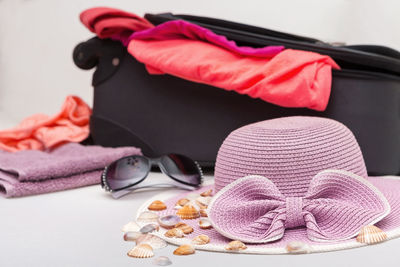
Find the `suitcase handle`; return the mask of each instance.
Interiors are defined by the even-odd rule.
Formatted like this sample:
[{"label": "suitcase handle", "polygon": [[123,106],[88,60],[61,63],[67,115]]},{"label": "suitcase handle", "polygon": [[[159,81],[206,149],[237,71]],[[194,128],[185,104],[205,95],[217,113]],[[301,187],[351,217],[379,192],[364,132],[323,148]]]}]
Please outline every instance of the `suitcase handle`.
[{"label": "suitcase handle", "polygon": [[97,67],[95,72],[93,76],[92,85],[95,86],[111,77],[117,70],[127,52],[124,46],[119,42],[108,39],[101,39],[94,37],[84,42],[80,43],[74,48],[73,55],[73,60],[76,66],[82,69],[87,70]]}]

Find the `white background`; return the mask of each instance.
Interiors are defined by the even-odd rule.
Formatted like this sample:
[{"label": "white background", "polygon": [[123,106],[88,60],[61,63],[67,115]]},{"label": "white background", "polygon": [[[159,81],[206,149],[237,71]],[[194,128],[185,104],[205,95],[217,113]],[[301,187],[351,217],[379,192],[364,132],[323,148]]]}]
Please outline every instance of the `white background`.
[{"label": "white background", "polygon": [[[146,12],[167,12],[184,13],[222,18],[321,39],[327,41],[345,41],[350,44],[362,43],[386,45],[400,50],[400,1],[337,0],[333,1],[311,0],[294,1],[282,0],[276,1],[258,0],[150,0],[110,1],[0,0],[0,129],[14,125],[23,118],[37,112],[53,114],[59,110],[65,97],[70,94],[79,95],[90,104],[92,99],[91,72],[82,71],[73,65],[72,50],[76,44],[89,38],[93,35],[79,23],[78,14],[88,7],[103,5],[117,7],[142,15]],[[14,199],[0,199],[0,266],[152,266],[150,259],[141,261],[128,258],[125,254],[134,245],[122,241],[120,227],[133,218],[136,210],[152,193],[133,194],[121,200],[113,200],[97,186],[37,196]],[[264,266],[398,266],[398,252],[400,238],[375,246],[321,254],[290,256],[235,255],[197,251],[195,255],[181,258],[172,255],[173,245],[156,255],[168,255],[173,261],[175,266],[233,266],[237,265]],[[148,179],[163,179],[160,174],[151,174]]]},{"label": "white background", "polygon": [[277,1],[265,0],[137,0],[100,1],[86,0],[81,1],[69,0],[0,0],[0,122],[2,127],[14,125],[23,118],[37,112],[53,114],[59,110],[64,99],[69,94],[75,94],[80,96],[90,104],[92,99],[91,72],[83,71],[74,66],[72,59],[72,50],[76,44],[89,38],[93,35],[79,23],[78,15],[82,10],[95,6],[113,6],[142,15],[146,12],[169,12],[194,14],[226,19],[317,38],[328,41],[345,41],[350,44],[362,43],[386,45],[400,50],[400,1],[394,0],[381,1],[359,0],[307,0],[297,1],[281,0]]}]

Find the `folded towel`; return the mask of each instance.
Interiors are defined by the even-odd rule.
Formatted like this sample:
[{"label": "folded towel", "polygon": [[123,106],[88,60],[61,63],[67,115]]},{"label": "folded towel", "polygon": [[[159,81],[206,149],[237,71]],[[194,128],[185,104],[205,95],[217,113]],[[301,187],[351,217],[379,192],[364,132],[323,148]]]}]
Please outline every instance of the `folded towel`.
[{"label": "folded towel", "polygon": [[100,183],[100,177],[102,169],[111,162],[123,157],[131,155],[141,155],[140,149],[133,147],[107,148],[98,146],[85,146],[75,143],[67,143],[48,152],[33,150],[27,150],[15,152],[10,152],[0,151],[0,195],[7,197],[17,197],[58,191],[80,187]]},{"label": "folded towel", "polygon": [[42,114],[35,114],[24,119],[20,124],[13,128],[0,131],[0,150],[11,151],[27,150],[31,149],[40,150],[45,150],[67,142],[79,142],[87,138],[89,134],[89,118],[92,111],[90,107],[80,98],[76,96],[68,96],[65,100],[60,112],[54,116],[50,116]]}]

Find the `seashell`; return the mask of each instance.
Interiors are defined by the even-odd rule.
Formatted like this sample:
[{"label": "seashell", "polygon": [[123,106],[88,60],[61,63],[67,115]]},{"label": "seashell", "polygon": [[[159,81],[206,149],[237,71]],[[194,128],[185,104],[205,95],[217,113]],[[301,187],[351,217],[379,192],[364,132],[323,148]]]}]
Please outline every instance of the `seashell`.
[{"label": "seashell", "polygon": [[123,237],[125,241],[136,241],[140,236],[144,235],[143,233],[136,231],[132,232],[126,232]]},{"label": "seashell", "polygon": [[176,204],[176,205],[183,206],[184,206],[190,202],[190,200],[186,198],[182,198],[184,199],[179,199]]},{"label": "seashell", "polygon": [[160,256],[156,258],[155,258],[153,262],[153,264],[160,266],[167,266],[172,264],[171,260],[168,257],[164,256]]},{"label": "seashell", "polygon": [[149,258],[154,256],[153,250],[151,246],[147,244],[142,244],[138,245],[128,252],[128,256],[136,258]]},{"label": "seashell", "polygon": [[138,216],[137,221],[138,222],[148,223],[153,222],[157,222],[157,221],[159,217],[156,213],[148,211],[144,211]]},{"label": "seashell", "polygon": [[159,224],[164,228],[168,229],[173,228],[176,224],[180,222],[180,217],[176,215],[167,215],[158,219]]},{"label": "seashell", "polygon": [[196,204],[201,208],[207,208],[209,204],[211,201],[212,197],[208,197],[210,196],[206,197],[200,197],[196,198]]},{"label": "seashell", "polygon": [[123,226],[122,229],[123,232],[136,232],[140,230],[140,227],[136,222],[132,221],[128,223]]},{"label": "seashell", "polygon": [[209,243],[210,239],[207,235],[198,235],[200,236],[196,236],[192,241],[193,244],[198,245],[203,245]]},{"label": "seashell", "polygon": [[178,228],[175,228],[171,229],[167,231],[166,231],[164,235],[167,237],[173,238],[171,237],[182,238],[184,236],[184,232],[180,229]]},{"label": "seashell", "polygon": [[208,229],[212,228],[211,222],[207,219],[203,218],[204,219],[200,219],[198,223],[200,228],[203,229]]},{"label": "seashell", "polygon": [[185,255],[194,254],[195,252],[195,250],[193,246],[189,244],[184,244],[186,245],[182,245],[176,249],[173,253],[175,255]]},{"label": "seashell", "polygon": [[193,232],[195,230],[192,227],[184,223],[181,222],[177,224],[176,223],[175,228],[178,228],[182,230],[184,234],[189,234]]},{"label": "seashell", "polygon": [[387,234],[379,228],[373,225],[368,225],[363,227],[362,227],[358,235],[357,234],[356,240],[361,243],[372,244],[379,243],[385,241],[387,238]]},{"label": "seashell", "polygon": [[159,231],[159,225],[157,224],[148,224],[144,226],[139,230],[142,233],[150,233],[154,231]]},{"label": "seashell", "polygon": [[182,219],[195,219],[199,217],[200,217],[199,211],[192,205],[188,204],[178,210],[176,214]]},{"label": "seashell", "polygon": [[205,197],[211,196],[212,194],[212,189],[208,189],[210,190],[205,191],[200,194],[200,196]]},{"label": "seashell", "polygon": [[244,250],[248,247],[245,244],[240,241],[236,240],[229,242],[228,244],[225,248],[226,250],[235,251]]},{"label": "seashell", "polygon": [[298,241],[291,241],[293,242],[289,242],[286,246],[286,250],[290,253],[294,254],[307,253],[310,251],[310,247],[306,244],[302,242]]},{"label": "seashell", "polygon": [[178,210],[183,207],[179,205],[176,205],[174,208],[176,210]]},{"label": "seashell", "polygon": [[152,202],[148,207],[149,210],[158,211],[160,211],[165,209],[168,207],[164,204],[165,203],[159,200],[156,200]]},{"label": "seashell", "polygon": [[200,209],[200,211],[199,212],[201,217],[208,217],[208,215],[206,211],[206,209]]},{"label": "seashell", "polygon": [[136,239],[136,245],[142,244],[146,244],[150,245],[153,249],[160,249],[166,247],[167,245],[166,241],[155,235],[151,234],[143,234]]}]

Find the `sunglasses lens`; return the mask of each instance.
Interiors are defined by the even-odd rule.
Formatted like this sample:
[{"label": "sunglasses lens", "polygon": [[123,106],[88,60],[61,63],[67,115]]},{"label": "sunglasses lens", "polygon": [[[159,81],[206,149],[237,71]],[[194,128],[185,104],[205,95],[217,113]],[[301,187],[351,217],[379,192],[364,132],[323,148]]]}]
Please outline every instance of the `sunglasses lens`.
[{"label": "sunglasses lens", "polygon": [[201,184],[201,171],[197,164],[191,159],[185,156],[176,154],[169,154],[161,158],[161,162],[167,174],[178,180],[188,184],[197,186]]},{"label": "sunglasses lens", "polygon": [[125,188],[133,185],[137,183],[147,176],[150,167],[149,162],[146,158],[138,156],[132,156],[130,157],[126,157],[116,161],[114,163],[110,164],[107,170],[106,178],[108,186],[113,190]]}]

